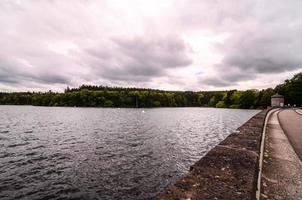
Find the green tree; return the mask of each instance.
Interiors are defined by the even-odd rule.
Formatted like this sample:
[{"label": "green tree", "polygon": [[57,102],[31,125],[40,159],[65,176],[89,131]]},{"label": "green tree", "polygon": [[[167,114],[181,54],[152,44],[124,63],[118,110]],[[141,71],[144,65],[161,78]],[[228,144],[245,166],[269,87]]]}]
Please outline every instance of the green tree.
[{"label": "green tree", "polygon": [[51,106],[79,106],[102,107],[158,107],[193,106],[207,106],[218,107],[241,108],[264,108],[270,105],[270,100],[272,95],[277,92],[285,96],[285,103],[295,104],[300,107],[302,103],[302,73],[297,73],[292,79],[286,80],[281,84],[275,87],[275,89],[270,88],[260,91],[256,90],[236,91],[238,90],[222,91],[201,91],[197,92],[189,91],[166,91],[141,88],[128,88],[86,85],[82,85],[77,88],[67,88],[64,93],[52,92],[53,91],[43,92],[20,92],[8,93],[0,92],[0,104],[17,105]]},{"label": "green tree", "polygon": [[226,106],[224,101],[220,101],[216,104],[216,108],[225,108]]},{"label": "green tree", "polygon": [[255,91],[253,90],[246,90],[248,91],[244,91],[240,97],[239,102],[239,107],[242,108],[246,109],[253,108],[254,108],[254,103],[256,98],[255,97]]},{"label": "green tree", "polygon": [[109,100],[106,100],[104,103],[104,107],[112,107],[113,106],[113,102]]},{"label": "green tree", "polygon": [[275,91],[280,94],[284,95],[286,104],[291,104],[291,105],[295,104],[298,106],[302,106],[302,72],[297,74],[290,80],[285,80],[285,82],[284,83],[277,86],[276,85]]},{"label": "green tree", "polygon": [[154,107],[161,107],[161,103],[158,101],[154,101],[153,104]]}]

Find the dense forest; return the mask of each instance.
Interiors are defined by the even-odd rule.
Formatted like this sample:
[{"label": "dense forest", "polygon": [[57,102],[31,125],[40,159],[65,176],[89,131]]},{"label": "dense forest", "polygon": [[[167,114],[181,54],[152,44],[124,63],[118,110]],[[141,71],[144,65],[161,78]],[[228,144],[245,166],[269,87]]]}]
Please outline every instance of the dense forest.
[{"label": "dense forest", "polygon": [[300,73],[295,75],[292,79],[288,80],[274,88],[270,88],[262,90],[253,90],[240,91],[236,90],[224,91],[202,91],[198,92],[186,91],[167,91],[150,89],[136,88],[129,88],[113,87],[99,86],[83,85],[78,88],[69,88],[65,89],[64,93],[50,92],[28,92],[6,93],[0,93],[0,104],[5,105],[24,105],[45,106],[102,107],[201,107],[234,108],[241,108],[245,109],[256,108],[264,108],[270,105],[270,98],[273,94],[278,93],[285,96],[285,103],[300,106],[302,105],[302,73]]}]

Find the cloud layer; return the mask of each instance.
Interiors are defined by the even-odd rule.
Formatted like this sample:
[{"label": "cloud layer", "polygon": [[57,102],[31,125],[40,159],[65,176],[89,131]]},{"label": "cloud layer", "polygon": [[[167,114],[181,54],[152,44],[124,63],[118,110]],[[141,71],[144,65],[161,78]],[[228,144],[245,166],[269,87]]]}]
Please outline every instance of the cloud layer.
[{"label": "cloud layer", "polygon": [[284,1],[280,0],[256,1],[252,0],[240,1],[210,1],[188,0],[147,1],[134,0],[130,1],[66,0],[48,0],[36,1],[2,0],[0,4],[0,91],[37,90],[47,90],[51,89],[61,91],[67,86],[77,86],[84,83],[123,86],[149,87],[165,89],[197,90],[262,88],[274,86],[302,69],[302,38],[302,15],[300,11],[302,7],[302,2],[298,0]]}]

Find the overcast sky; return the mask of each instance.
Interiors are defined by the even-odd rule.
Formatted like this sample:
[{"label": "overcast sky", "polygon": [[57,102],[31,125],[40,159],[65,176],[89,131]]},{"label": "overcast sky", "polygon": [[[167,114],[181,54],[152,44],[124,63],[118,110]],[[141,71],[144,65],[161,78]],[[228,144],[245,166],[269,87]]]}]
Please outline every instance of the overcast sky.
[{"label": "overcast sky", "polygon": [[210,0],[107,0],[0,0],[0,91],[49,90],[61,91],[68,86],[76,87],[82,84],[97,84],[113,86],[123,86],[156,88],[171,90],[209,90],[263,88],[272,87],[302,70],[302,0],[230,0],[226,1]]}]

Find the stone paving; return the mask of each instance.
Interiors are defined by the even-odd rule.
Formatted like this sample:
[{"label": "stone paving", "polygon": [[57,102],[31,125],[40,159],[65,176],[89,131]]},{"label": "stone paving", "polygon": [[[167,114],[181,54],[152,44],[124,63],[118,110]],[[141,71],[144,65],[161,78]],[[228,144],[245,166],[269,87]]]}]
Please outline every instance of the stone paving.
[{"label": "stone paving", "polygon": [[[263,169],[261,183],[261,195],[260,199],[275,199],[302,200],[302,163],[295,151],[288,138],[281,127],[278,119],[278,115],[282,116],[281,117],[281,122],[285,128],[286,125],[287,130],[300,130],[300,126],[297,127],[298,123],[291,123],[294,121],[299,121],[301,116],[296,116],[292,115],[293,110],[283,110],[279,111],[275,111],[270,117],[268,121],[266,134],[265,139],[265,143],[263,165]],[[297,132],[293,133],[297,135]]]}]

